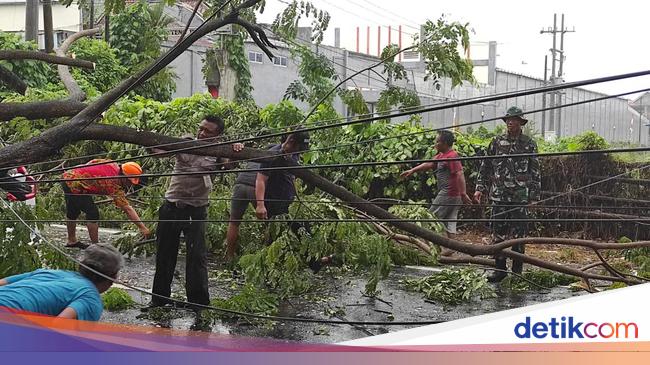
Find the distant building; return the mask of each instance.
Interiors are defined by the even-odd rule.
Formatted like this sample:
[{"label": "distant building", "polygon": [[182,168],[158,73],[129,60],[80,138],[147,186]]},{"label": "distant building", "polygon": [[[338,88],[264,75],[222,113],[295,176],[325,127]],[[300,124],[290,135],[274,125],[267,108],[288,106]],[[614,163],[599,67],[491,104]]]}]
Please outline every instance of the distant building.
[{"label": "distant building", "polygon": [[[648,119],[650,108],[650,94],[646,93],[632,102],[623,98],[613,98],[603,101],[562,108],[552,119],[550,113],[529,113],[530,126],[539,134],[544,123],[545,137],[570,136],[593,130],[609,141],[650,145],[650,129]],[[408,73],[408,80],[401,80],[393,85],[417,92],[423,106],[539,87],[544,86],[544,81],[538,78],[523,75],[496,68],[496,42],[486,42],[488,51],[485,59],[473,60],[477,85],[464,83],[453,88],[449,79],[441,79],[437,88],[431,80],[424,81],[425,65],[416,52],[407,53],[401,60]],[[226,54],[220,47],[222,35],[230,33],[230,28],[224,28],[205,36],[170,64],[178,76],[175,97],[182,97],[209,91],[215,97],[233,99],[236,74],[228,66]],[[254,100],[260,107],[281,101],[290,83],[299,78],[298,73],[299,60],[293,58],[286,43],[267,31],[270,40],[278,47],[273,51],[274,57],[271,61],[251,39],[245,40],[245,52],[251,70]],[[387,42],[397,43],[401,41],[399,27],[394,27],[382,37],[380,28],[375,39],[366,33],[366,41],[351,46],[355,52],[341,47],[340,29],[335,29],[335,46],[311,44],[311,28],[300,28],[297,41],[330,60],[341,80],[379,61],[377,55]],[[464,123],[499,117],[510,105],[517,105],[526,111],[544,108],[542,93],[523,97],[476,104],[421,114],[423,124],[432,127],[452,127]],[[367,102],[369,110],[374,113],[380,93],[386,88],[382,65],[372,70],[363,72],[345,83],[342,87],[359,89]],[[68,34],[81,30],[82,14],[76,6],[65,7],[55,0],[53,4],[53,21],[58,45]],[[0,30],[24,34],[25,0],[0,0]],[[195,3],[189,0],[165,7],[165,13],[176,20],[169,26],[170,38],[161,45],[166,49],[173,47],[189,20]],[[601,97],[605,95],[582,88],[562,90],[559,95],[562,105]],[[211,65],[211,80],[206,80],[204,73],[205,53],[211,49],[215,49],[218,63]],[[197,28],[203,21],[201,15],[206,8],[203,4],[189,26],[188,33]],[[333,104],[341,115],[350,115],[338,97]],[[500,120],[483,124],[491,128],[501,124]],[[306,109],[307,105],[297,102],[298,106]],[[403,47],[411,43],[404,38]]]},{"label": "distant building", "polygon": [[[82,29],[82,14],[76,3],[66,7],[60,1],[52,0],[52,14],[54,34],[54,46],[57,47],[71,34],[78,32]],[[23,37],[25,32],[26,4],[26,0],[0,0],[0,30],[6,32],[19,34]],[[42,2],[39,7],[39,48],[44,48],[44,34]]]}]

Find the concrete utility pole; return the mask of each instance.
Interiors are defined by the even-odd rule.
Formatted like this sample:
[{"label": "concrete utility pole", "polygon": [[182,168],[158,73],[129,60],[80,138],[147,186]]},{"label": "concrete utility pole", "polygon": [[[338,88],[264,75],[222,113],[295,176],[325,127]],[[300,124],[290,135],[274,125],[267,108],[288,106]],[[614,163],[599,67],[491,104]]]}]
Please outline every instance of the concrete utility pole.
[{"label": "concrete utility pole", "polygon": [[[544,67],[544,86],[546,86],[548,82],[548,55],[545,56]],[[542,119],[541,130],[542,138],[545,138],[545,134],[546,128],[545,130],[546,122],[546,116],[547,112],[543,110],[542,115]],[[543,92],[542,97],[542,109],[546,108],[547,100],[547,94]]]},{"label": "concrete utility pole", "polygon": [[52,0],[42,0],[43,6],[43,14],[44,36],[44,41],[45,49],[46,53],[54,53],[54,34],[53,29],[52,6]]},{"label": "concrete utility pole", "polygon": [[[575,32],[575,27],[573,30],[569,30],[565,27],[564,16],[562,13],[560,29],[557,28],[557,14],[554,14],[553,28],[543,29],[539,32],[542,34],[549,33],[553,35],[553,45],[551,49],[552,61],[551,68],[550,83],[553,85],[563,83],[563,63],[565,59],[564,52],[564,34],[567,33]],[[555,131],[558,137],[562,137],[561,120],[561,109],[557,109],[557,122],[556,124],[555,110],[549,110],[549,131]],[[562,106],[561,90],[555,92],[549,93],[550,99],[550,107],[554,107],[555,105]],[[557,34],[560,33],[560,49],[557,49]],[[556,62],[559,62],[559,67],[556,67]],[[545,101],[543,106],[546,107]],[[559,61],[557,56],[559,53]],[[545,74],[546,72],[546,65],[545,67]]]},{"label": "concrete utility pole", "polygon": [[25,41],[35,41],[38,45],[39,21],[39,0],[26,0],[26,7],[25,30]]},{"label": "concrete utility pole", "polygon": [[90,29],[94,28],[95,18],[94,0],[90,0],[89,19],[89,24],[88,29]]}]

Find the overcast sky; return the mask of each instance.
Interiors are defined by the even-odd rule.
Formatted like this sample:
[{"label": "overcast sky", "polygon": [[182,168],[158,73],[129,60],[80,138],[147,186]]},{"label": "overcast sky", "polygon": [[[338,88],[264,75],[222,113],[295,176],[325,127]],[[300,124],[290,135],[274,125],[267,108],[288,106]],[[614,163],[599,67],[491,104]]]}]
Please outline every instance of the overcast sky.
[{"label": "overcast sky", "polygon": [[[311,0],[317,7],[328,11],[332,17],[324,44],[334,44],[334,27],[342,28],[342,45],[351,50],[356,48],[356,25],[361,27],[362,49],[365,53],[365,28],[371,25],[371,53],[376,54],[376,34],[378,25],[383,26],[383,40],[387,38],[387,25],[395,28],[401,24],[404,32],[415,33],[418,25],[427,19],[436,20],[442,13],[447,14],[449,20],[467,21],[475,32],[472,36],[472,58],[487,58],[487,41],[498,41],[497,68],[542,78],[544,70],[544,57],[552,46],[552,34],[539,34],[542,28],[552,27],[554,13],[558,13],[558,29],[561,14],[565,13],[565,26],[577,32],[565,34],[564,48],[566,56],[564,75],[566,81],[575,81],[584,79],[650,69],[650,47],[648,41],[648,21],[650,17],[650,2],[637,0],[604,1],[600,0],[555,0],[533,1],[495,0],[427,1],[405,0]],[[650,87],[650,76],[628,80],[594,85],[587,88],[612,94]],[[270,22],[279,11],[287,5],[277,0],[267,0],[267,7],[259,21]]]}]

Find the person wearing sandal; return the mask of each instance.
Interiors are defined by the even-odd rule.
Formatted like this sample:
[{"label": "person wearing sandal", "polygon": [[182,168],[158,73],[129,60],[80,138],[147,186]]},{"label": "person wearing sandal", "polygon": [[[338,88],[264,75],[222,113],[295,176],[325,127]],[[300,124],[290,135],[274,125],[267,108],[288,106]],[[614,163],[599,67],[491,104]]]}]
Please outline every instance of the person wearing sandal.
[{"label": "person wearing sandal", "polygon": [[[150,237],[150,231],[142,222],[137,213],[127,200],[125,191],[133,185],[139,185],[139,175],[143,174],[141,168],[136,162],[127,162],[121,165],[106,159],[94,159],[86,164],[64,172],[62,186],[65,196],[66,209],[67,241],[66,247],[73,247],[84,248],[89,246],[76,239],[76,220],[82,212],[86,214],[88,232],[92,243],[99,243],[98,229],[99,211],[91,195],[107,195],[112,197],[116,206],[124,211],[128,218],[137,225],[144,238]],[[84,179],[94,177],[116,177],[113,179]]]}]

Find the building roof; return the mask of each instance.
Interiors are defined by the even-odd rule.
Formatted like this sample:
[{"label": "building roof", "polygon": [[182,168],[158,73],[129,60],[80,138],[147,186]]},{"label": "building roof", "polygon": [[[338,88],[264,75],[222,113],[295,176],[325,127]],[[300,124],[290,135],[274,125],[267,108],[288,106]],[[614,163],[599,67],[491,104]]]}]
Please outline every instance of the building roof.
[{"label": "building roof", "polygon": [[650,106],[650,92],[645,92],[630,102],[630,106],[634,108],[639,107],[646,107]]}]

